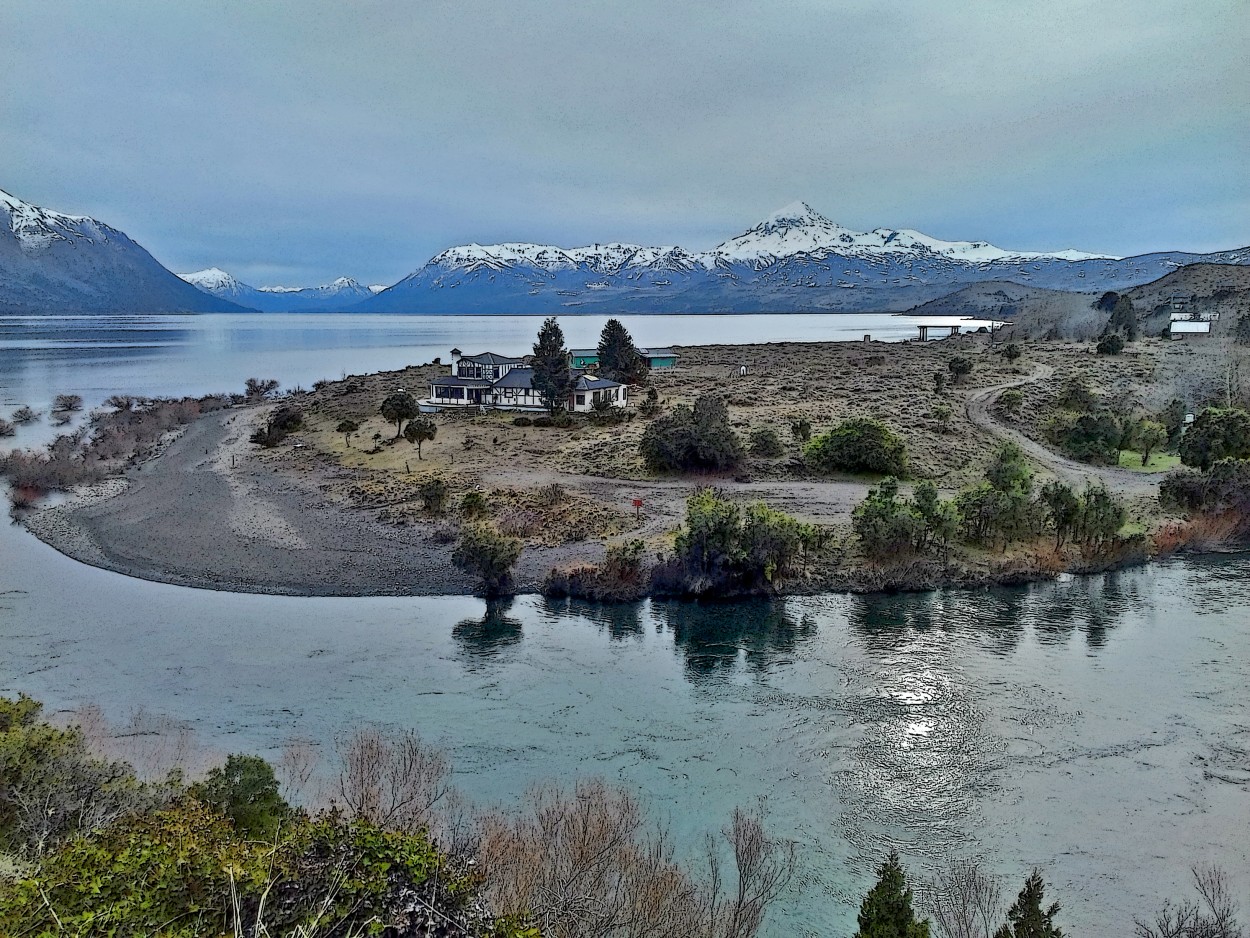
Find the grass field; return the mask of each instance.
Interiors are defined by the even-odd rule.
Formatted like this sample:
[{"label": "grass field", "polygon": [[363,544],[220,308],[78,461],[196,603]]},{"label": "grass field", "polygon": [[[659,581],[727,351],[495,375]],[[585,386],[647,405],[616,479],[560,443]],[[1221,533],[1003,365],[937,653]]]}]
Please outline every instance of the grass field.
[{"label": "grass field", "polygon": [[1174,454],[1160,453],[1152,454],[1147,464],[1143,467],[1140,453],[1129,450],[1120,450],[1119,455],[1119,467],[1133,471],[1149,473],[1166,472],[1178,467],[1180,463],[1180,457]]}]

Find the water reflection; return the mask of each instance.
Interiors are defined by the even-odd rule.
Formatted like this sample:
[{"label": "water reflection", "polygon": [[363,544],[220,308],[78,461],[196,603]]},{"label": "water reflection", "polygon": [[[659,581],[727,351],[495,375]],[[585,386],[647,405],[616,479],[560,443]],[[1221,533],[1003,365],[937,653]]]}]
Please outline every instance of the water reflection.
[{"label": "water reflection", "polygon": [[453,627],[452,636],[461,652],[471,661],[485,661],[495,658],[504,650],[520,642],[524,634],[521,620],[507,615],[514,601],[511,597],[487,600],[485,614],[479,619],[470,618],[463,620]]},{"label": "water reflection", "polygon": [[800,643],[816,635],[816,621],[809,615],[794,616],[783,600],[759,600],[726,604],[712,604],[674,601],[654,604],[653,610],[659,625],[672,633],[676,647],[684,655],[687,672],[694,680],[737,668],[740,662],[755,670],[766,669],[776,658],[793,653]]}]

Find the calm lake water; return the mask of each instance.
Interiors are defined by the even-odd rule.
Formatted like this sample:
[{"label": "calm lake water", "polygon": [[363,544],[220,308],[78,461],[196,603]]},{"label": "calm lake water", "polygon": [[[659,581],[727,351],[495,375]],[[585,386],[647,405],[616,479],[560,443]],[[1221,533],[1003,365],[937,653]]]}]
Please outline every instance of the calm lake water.
[{"label": "calm lake water", "polygon": [[[895,846],[915,873],[926,873],[956,857],[976,856],[1007,878],[1012,895],[1034,864],[1045,869],[1069,935],[1131,935],[1131,918],[1184,891],[1189,864],[1214,860],[1229,869],[1242,896],[1250,889],[1250,557],[1207,558],[1023,588],[866,598],[838,595],[729,606],[654,603],[604,608],[521,597],[504,607],[465,597],[332,599],[225,594],[138,581],[69,561],[15,526],[0,526],[0,694],[27,691],[60,711],[93,701],[117,720],[139,707],[186,722],[205,748],[276,755],[284,741],[303,736],[327,746],[335,735],[363,722],[415,728],[450,751],[462,789],[479,802],[512,802],[534,781],[595,773],[631,786],[684,838],[721,825],[733,806],[766,797],[774,829],[800,841],[804,876],[769,921],[769,936],[852,934],[856,907],[883,852]],[[2,394],[33,402],[63,391],[186,393],[239,385],[246,375],[264,373],[289,384],[426,360],[452,344],[513,350],[493,317],[471,341],[468,322],[443,322],[424,346],[410,317],[378,317],[370,327],[397,338],[395,347],[335,346],[316,324],[335,330],[342,317],[267,317],[252,327],[230,317],[203,317],[151,354],[126,352],[84,331],[74,347],[62,330],[15,353],[12,320],[6,323]],[[710,329],[711,317],[639,317],[628,324],[641,343],[691,342],[679,328]],[[796,320],[845,317],[787,317],[758,322],[756,335],[709,334],[708,340],[811,338]],[[515,349],[522,349],[538,320],[516,324]],[[677,319],[669,333],[652,336],[643,326]]]}]

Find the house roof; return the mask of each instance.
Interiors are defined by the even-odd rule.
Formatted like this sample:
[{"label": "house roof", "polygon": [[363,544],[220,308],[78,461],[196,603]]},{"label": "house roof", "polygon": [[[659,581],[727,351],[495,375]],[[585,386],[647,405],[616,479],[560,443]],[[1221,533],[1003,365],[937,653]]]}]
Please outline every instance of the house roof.
[{"label": "house roof", "polygon": [[598,357],[598,348],[590,348],[588,349],[570,349],[569,352],[572,357]]},{"label": "house roof", "polygon": [[533,368],[526,366],[511,368],[507,373],[492,384],[492,388],[509,388],[527,390],[532,389]]},{"label": "house roof", "polygon": [[578,377],[574,388],[581,391],[588,390],[598,390],[622,387],[619,383],[606,379],[583,374]]},{"label": "house roof", "polygon": [[638,349],[644,356],[651,357],[677,357],[677,354],[673,348],[669,347],[662,347],[660,348],[654,348]]},{"label": "house roof", "polygon": [[518,358],[501,355],[491,352],[484,352],[476,355],[468,356],[462,356],[462,361],[467,361],[482,364],[492,365],[507,364],[519,364],[522,360]]}]

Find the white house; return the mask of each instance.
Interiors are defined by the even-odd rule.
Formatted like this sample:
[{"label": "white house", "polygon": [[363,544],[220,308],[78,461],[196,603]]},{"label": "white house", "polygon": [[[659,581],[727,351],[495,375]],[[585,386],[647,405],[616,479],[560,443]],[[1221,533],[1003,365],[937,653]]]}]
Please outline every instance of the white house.
[{"label": "white house", "polygon": [[[462,356],[458,350],[453,350],[451,374],[429,379],[430,396],[419,403],[424,412],[433,412],[469,407],[527,411],[546,411],[540,392],[533,385],[533,369],[521,360],[488,352],[472,356]],[[575,369],[571,373],[577,379],[564,408],[571,412],[588,412],[605,399],[610,406],[627,406],[629,388],[616,382],[592,376]]]}]

